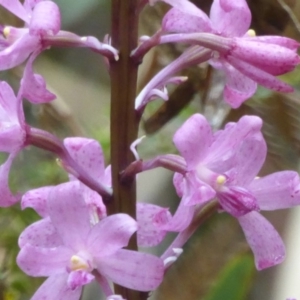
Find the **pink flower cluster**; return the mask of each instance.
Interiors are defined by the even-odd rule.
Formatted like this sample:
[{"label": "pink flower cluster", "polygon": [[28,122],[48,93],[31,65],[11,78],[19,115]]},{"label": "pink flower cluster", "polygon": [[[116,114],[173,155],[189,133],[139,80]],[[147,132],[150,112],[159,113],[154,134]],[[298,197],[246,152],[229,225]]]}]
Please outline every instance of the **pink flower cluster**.
[{"label": "pink flower cluster", "polygon": [[[199,45],[198,49],[187,55],[183,55],[169,65],[159,73],[159,81],[154,77],[139,95],[137,99],[136,108],[139,109],[147,103],[153,96],[153,89],[163,89],[171,75],[182,69],[208,60],[215,69],[223,70],[226,75],[226,83],[224,89],[224,99],[231,107],[236,108],[256,93],[257,83],[270,89],[282,92],[292,92],[294,88],[274,77],[292,71],[300,62],[297,52],[300,43],[289,38],[277,36],[255,36],[255,32],[249,29],[251,21],[251,13],[245,0],[234,1],[230,0],[214,0],[211,9],[209,17],[199,9],[179,4],[175,1],[165,1],[174,6],[163,18],[161,32],[158,38],[155,34],[152,38],[144,39],[144,45],[140,45],[141,49],[153,46],[157,44],[173,42],[187,43],[191,45]],[[210,49],[210,57],[201,59],[203,48]],[[168,95],[162,96],[154,93],[166,101]],[[191,56],[197,57],[196,62],[192,60]],[[138,49],[134,52],[138,53]]]},{"label": "pink flower cluster", "polygon": [[[277,172],[260,178],[259,173],[265,160],[267,151],[266,143],[261,132],[262,120],[256,116],[243,116],[237,123],[228,123],[223,130],[213,132],[209,123],[203,115],[194,113],[176,132],[172,140],[180,155],[159,155],[148,163],[138,159],[129,167],[135,174],[161,165],[174,171],[174,186],[181,201],[173,216],[167,208],[147,203],[136,203],[136,219],[122,212],[108,216],[103,199],[112,195],[111,167],[105,167],[103,152],[97,141],[85,138],[66,138],[63,142],[47,132],[33,128],[26,123],[22,104],[23,97],[35,104],[52,101],[56,96],[47,90],[43,76],[33,73],[33,62],[40,53],[52,46],[87,47],[111,59],[118,60],[118,51],[108,44],[104,44],[93,37],[80,37],[72,33],[61,30],[59,8],[52,0],[0,0],[0,4],[25,22],[23,29],[3,25],[0,52],[0,70],[6,70],[27,61],[17,96],[6,82],[0,82],[0,151],[8,153],[7,161],[0,166],[0,207],[8,207],[20,201],[22,209],[31,207],[40,215],[41,220],[30,225],[20,234],[19,241],[20,250],[17,260],[19,267],[31,277],[48,277],[31,299],[58,299],[79,300],[83,287],[94,280],[98,282],[108,299],[124,299],[119,295],[115,295],[111,282],[127,288],[145,292],[155,290],[162,282],[168,263],[173,262],[181,252],[184,243],[189,237],[187,233],[196,215],[206,206],[216,202],[217,211],[228,213],[237,219],[254,254],[256,266],[259,270],[278,264],[284,259],[285,253],[284,245],[278,233],[260,211],[289,208],[300,204],[300,176],[294,171]],[[163,0],[172,7],[163,18],[161,31],[152,38],[144,38],[142,45],[131,53],[134,59],[148,48],[161,43],[174,42],[188,43],[190,47],[177,59],[156,75],[144,88],[136,99],[136,109],[141,111],[151,99],[158,96],[166,100],[168,96],[165,86],[170,83],[181,84],[186,78],[173,76],[183,68],[207,61],[214,67],[226,72],[226,83],[224,89],[224,100],[234,108],[253,95],[258,83],[276,91],[291,92],[292,88],[275,77],[292,70],[300,61],[297,51],[299,44],[291,39],[275,36],[254,37],[248,30],[251,22],[250,11],[245,0],[214,0],[209,17],[188,0]],[[42,187],[14,195],[10,190],[8,180],[12,162],[19,152],[28,145],[34,145],[57,154],[61,160],[61,165],[69,174],[69,181],[56,186]],[[161,257],[126,249],[132,236],[136,234],[139,247],[153,247],[161,243],[168,232],[178,232],[178,236]],[[140,1],[154,5],[158,0]]]}]

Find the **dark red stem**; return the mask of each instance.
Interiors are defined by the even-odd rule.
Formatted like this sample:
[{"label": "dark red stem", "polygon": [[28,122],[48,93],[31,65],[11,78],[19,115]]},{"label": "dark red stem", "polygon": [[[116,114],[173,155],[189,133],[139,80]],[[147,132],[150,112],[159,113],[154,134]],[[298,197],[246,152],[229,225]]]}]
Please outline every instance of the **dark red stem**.
[{"label": "dark red stem", "polygon": [[[126,213],[135,218],[136,212],[136,187],[135,180],[128,183],[121,182],[120,178],[120,174],[128,165],[135,160],[130,150],[131,143],[137,138],[139,118],[134,109],[134,105],[136,94],[138,64],[133,61],[130,57],[130,53],[137,46],[138,34],[138,16],[137,9],[139,0],[112,0],[111,13],[112,13],[111,28],[111,34],[112,46],[119,50],[120,59],[117,61],[112,61],[110,66],[111,84],[111,159],[112,171],[113,199],[112,203],[107,206],[109,214],[118,213]],[[139,292],[130,290],[120,286],[116,286],[115,293],[120,294],[126,299],[135,300],[141,299]],[[137,246],[136,237],[134,236],[127,247],[132,250],[137,250]]]}]

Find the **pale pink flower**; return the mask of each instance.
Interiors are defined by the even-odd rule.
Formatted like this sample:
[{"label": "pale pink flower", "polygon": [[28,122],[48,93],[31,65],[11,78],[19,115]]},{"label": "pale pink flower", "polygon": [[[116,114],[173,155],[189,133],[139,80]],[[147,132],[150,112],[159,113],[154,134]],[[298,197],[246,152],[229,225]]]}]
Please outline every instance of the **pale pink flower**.
[{"label": "pale pink flower", "polygon": [[52,299],[64,299],[71,300],[79,299],[83,286],[89,283],[96,277],[108,297],[114,294],[104,282],[110,280],[125,287],[142,291],[154,290],[162,281],[164,269],[162,260],[149,254],[122,249],[126,247],[132,234],[137,230],[137,222],[126,214],[117,214],[104,218],[99,223],[94,223],[83,195],[80,183],[76,180],[52,188],[47,203],[50,220],[57,234],[53,235],[46,225],[43,232],[37,232],[33,226],[28,230],[27,241],[23,235],[23,244],[17,259],[18,264],[23,271],[32,276],[49,276],[31,299],[41,299],[45,297]]},{"label": "pale pink flower", "polygon": [[248,242],[254,253],[257,268],[262,269],[281,262],[285,256],[284,246],[277,232],[265,218],[257,212],[261,210],[272,210],[292,207],[300,204],[300,182],[298,174],[292,171],[279,172],[257,179],[256,177],[265,160],[267,148],[261,132],[262,120],[254,116],[244,116],[236,123],[228,123],[224,129],[213,134],[209,124],[201,114],[195,114],[186,121],[176,132],[173,140],[180,153],[186,161],[187,171],[185,175],[176,173],[174,177],[174,184],[178,194],[182,198],[181,203],[172,221],[169,225],[169,229],[184,230],[191,221],[195,210],[216,198],[219,203],[220,210],[225,211],[237,218],[243,229]]},{"label": "pale pink flower", "polygon": [[285,92],[291,92],[294,88],[274,77],[292,71],[300,61],[297,51],[299,43],[294,40],[288,38],[277,36],[251,36],[251,31],[248,32],[251,21],[251,13],[245,0],[214,0],[210,13],[210,18],[198,8],[198,15],[189,13],[178,7],[172,8],[164,17],[162,24],[162,29],[166,32],[174,32],[181,33],[162,37],[160,43],[171,42],[187,42],[193,44],[197,44],[214,50],[214,54],[210,61],[211,65],[218,69],[222,69],[226,74],[226,84],[224,90],[224,100],[234,108],[238,107],[255,93],[257,87],[257,83],[276,91]]}]

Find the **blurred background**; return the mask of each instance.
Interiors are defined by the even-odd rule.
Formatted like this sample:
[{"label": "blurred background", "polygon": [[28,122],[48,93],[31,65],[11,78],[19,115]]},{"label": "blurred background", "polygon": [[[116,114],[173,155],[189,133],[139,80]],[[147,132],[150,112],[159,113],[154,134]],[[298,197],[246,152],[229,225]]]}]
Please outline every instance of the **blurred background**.
[{"label": "blurred background", "polygon": [[[278,211],[265,214],[282,235],[287,248],[287,259],[282,265],[259,272],[255,271],[253,256],[235,219],[223,214],[217,214],[202,226],[188,243],[183,254],[167,273],[166,279],[151,299],[258,300],[284,300],[289,297],[300,298],[300,208]],[[215,129],[221,128],[225,122],[238,120],[243,114],[255,114],[264,119],[263,132],[268,144],[268,157],[261,175],[285,169],[299,170],[300,144],[300,71],[296,70],[282,78],[295,87],[296,93],[285,96],[260,87],[254,97],[233,112],[222,100],[223,75],[206,64],[181,72],[190,77],[187,82],[176,88],[170,88],[170,100],[164,103],[160,100],[151,103],[145,112],[139,135],[148,135],[139,148],[141,158],[149,158],[159,153],[176,153],[172,141],[172,135],[192,113],[199,112],[204,113]],[[35,64],[35,71],[43,75],[50,90],[59,96],[53,103],[37,106],[25,103],[26,118],[29,124],[55,133],[62,138],[69,136],[85,136],[99,140],[104,150],[107,163],[109,163],[109,103],[110,89],[108,72],[101,57],[86,49],[56,49],[52,48],[40,55]],[[29,299],[43,279],[29,278],[20,271],[14,262],[18,252],[17,241],[20,232],[39,217],[30,209],[21,213],[18,205],[11,208],[0,209],[0,300]],[[252,27],[258,35],[284,35],[300,40],[300,0],[247,0],[253,15]],[[67,176],[56,163],[54,155],[29,147],[21,153],[13,167],[10,180],[13,190],[24,192],[35,187],[57,184],[67,180]],[[110,0],[87,0],[83,1],[55,0],[61,9],[63,29],[82,35],[93,35],[101,40],[110,29]],[[172,173],[158,169],[143,174],[138,177],[138,200],[170,207],[174,211],[179,200],[172,186]],[[139,74],[139,90],[163,67],[179,56],[183,49],[183,45],[165,45],[152,50],[145,58]],[[152,35],[160,27],[160,20],[169,7],[163,3],[142,10],[140,22],[140,34]],[[23,67],[0,73],[0,79],[8,81],[17,90]],[[22,23],[4,9],[0,9],[0,23],[23,27]],[[83,300],[100,299],[98,286],[90,286],[84,290]],[[212,0],[193,0],[195,4],[208,13]],[[165,244],[158,248],[144,250],[160,254],[175,236],[171,235],[166,238]]]}]

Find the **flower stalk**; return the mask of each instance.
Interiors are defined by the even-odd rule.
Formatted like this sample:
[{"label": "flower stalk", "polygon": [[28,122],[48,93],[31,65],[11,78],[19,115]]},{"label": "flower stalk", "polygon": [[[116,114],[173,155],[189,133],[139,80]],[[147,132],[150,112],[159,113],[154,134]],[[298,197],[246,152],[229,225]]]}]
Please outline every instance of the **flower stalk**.
[{"label": "flower stalk", "polygon": [[[135,180],[127,183],[120,182],[120,174],[130,163],[134,161],[134,157],[131,152],[130,146],[137,137],[139,118],[134,109],[134,104],[136,92],[138,64],[130,58],[130,53],[137,46],[138,34],[138,18],[137,9],[139,0],[112,0],[111,13],[112,11],[111,28],[111,36],[112,46],[119,50],[119,60],[111,62],[110,68],[111,82],[111,157],[112,171],[113,201],[107,207],[109,215],[119,212],[128,214],[134,218],[136,214],[136,185]],[[121,295],[125,298],[135,300],[140,299],[139,292],[130,290],[120,286],[115,286],[115,293]],[[132,250],[137,250],[137,246],[136,237],[134,236],[129,243],[128,248]]]}]

